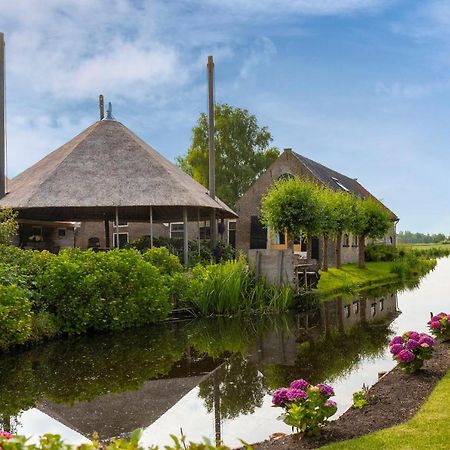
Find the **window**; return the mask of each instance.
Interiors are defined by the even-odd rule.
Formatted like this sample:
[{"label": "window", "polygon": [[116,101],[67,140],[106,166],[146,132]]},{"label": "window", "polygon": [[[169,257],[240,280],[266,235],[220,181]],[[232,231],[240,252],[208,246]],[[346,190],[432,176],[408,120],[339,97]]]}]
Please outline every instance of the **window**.
[{"label": "window", "polygon": [[354,235],[352,235],[352,247],[357,247],[358,245],[358,236]]},{"label": "window", "polygon": [[236,245],[236,225],[237,225],[236,221],[229,221],[228,224],[228,242],[234,249]]},{"label": "window", "polygon": [[61,238],[62,238],[66,236],[66,229],[64,228],[59,228],[58,231],[58,237]]},{"label": "window", "polygon": [[371,306],[371,315],[374,316],[376,315],[376,309],[377,305],[376,303],[372,303]]},{"label": "window", "polygon": [[251,216],[250,233],[250,249],[267,249],[267,229],[261,223],[258,216]]},{"label": "window", "polygon": [[206,239],[210,239],[210,227],[208,226],[201,226],[200,229],[200,239],[202,240]]},{"label": "window", "polygon": [[389,242],[392,246],[393,242],[393,237],[391,236],[389,236]]},{"label": "window", "polygon": [[359,312],[359,303],[360,302],[357,301],[353,302],[353,310],[354,314],[358,314]]},{"label": "window", "polygon": [[347,192],[349,192],[349,189],[342,184],[337,178],[333,177],[332,178],[338,186],[342,189]]},{"label": "window", "polygon": [[350,317],[351,313],[350,305],[345,305],[344,307],[345,317],[348,318]]},{"label": "window", "polygon": [[344,234],[342,242],[343,242],[343,247],[349,247],[349,236],[348,234]]},{"label": "window", "polygon": [[384,309],[384,298],[382,298],[379,303],[380,311],[383,311]]},{"label": "window", "polygon": [[33,226],[32,229],[32,236],[37,236],[42,237],[42,227],[38,226]]},{"label": "window", "polygon": [[[130,224],[125,220],[123,220],[119,218],[118,225],[120,227],[126,227]],[[112,226],[115,227],[116,227],[116,222],[115,220],[111,222]]]},{"label": "window", "polygon": [[277,180],[284,181],[294,178],[295,177],[291,174],[289,173],[285,173],[281,175],[277,178],[279,179]]},{"label": "window", "polygon": [[96,248],[100,247],[100,239],[97,237],[90,237],[88,240],[88,248]]},{"label": "window", "polygon": [[271,231],[271,244],[278,245],[283,245],[286,243],[285,234],[286,233],[276,233],[278,232]]},{"label": "window", "polygon": [[184,224],[181,222],[177,223],[171,223],[170,226],[170,237],[173,238],[181,238],[181,240],[184,236]]},{"label": "window", "polygon": [[[119,233],[119,243],[121,248],[129,242],[129,233]],[[117,247],[117,233],[113,233],[113,239],[114,247]]]}]

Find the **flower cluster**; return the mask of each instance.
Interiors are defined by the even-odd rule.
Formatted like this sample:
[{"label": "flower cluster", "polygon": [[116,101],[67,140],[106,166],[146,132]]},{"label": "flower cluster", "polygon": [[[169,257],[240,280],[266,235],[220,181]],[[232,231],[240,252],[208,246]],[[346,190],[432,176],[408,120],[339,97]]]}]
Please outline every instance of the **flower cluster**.
[{"label": "flower cluster", "polygon": [[3,431],[0,431],[0,438],[3,438],[7,440],[11,439],[14,436],[11,433]]},{"label": "flower cluster", "polygon": [[326,384],[320,383],[315,386],[303,379],[293,380],[289,388],[282,387],[276,390],[273,395],[272,402],[274,406],[285,408],[285,412],[282,416],[285,423],[301,432],[310,433],[317,431],[322,424],[337,411],[337,404],[329,398],[335,395],[332,387]]},{"label": "flower cluster", "polygon": [[444,340],[450,340],[450,315],[442,312],[440,314],[434,315],[428,323],[429,328],[431,333],[437,338]]},{"label": "flower cluster", "polygon": [[391,354],[405,372],[412,373],[422,367],[424,361],[431,358],[434,348],[434,339],[430,336],[424,333],[420,333],[413,331],[409,331],[400,336],[395,336],[389,344]]}]

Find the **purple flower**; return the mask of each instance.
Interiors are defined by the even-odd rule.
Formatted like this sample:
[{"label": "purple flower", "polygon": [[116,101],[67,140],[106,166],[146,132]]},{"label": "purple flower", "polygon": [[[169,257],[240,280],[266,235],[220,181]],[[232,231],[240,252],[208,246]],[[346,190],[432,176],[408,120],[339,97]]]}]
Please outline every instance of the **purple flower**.
[{"label": "purple flower", "polygon": [[440,329],[441,325],[439,320],[433,320],[429,322],[429,326],[431,330],[435,330]]},{"label": "purple flower", "polygon": [[403,337],[401,336],[396,336],[390,341],[389,346],[392,346],[396,344],[403,344]]},{"label": "purple flower", "polygon": [[419,341],[420,337],[419,333],[414,331],[409,331],[411,332],[405,333],[409,338],[411,340]]},{"label": "purple flower", "polygon": [[416,340],[409,339],[406,343],[405,347],[406,347],[407,350],[413,350],[417,349],[420,345],[421,342]]},{"label": "purple flower", "polygon": [[396,356],[397,361],[400,363],[408,363],[412,362],[415,358],[414,354],[411,351],[407,350],[401,350]]},{"label": "purple flower", "polygon": [[336,402],[330,399],[328,399],[325,403],[326,406],[328,407],[337,409],[337,405]]},{"label": "purple flower", "polygon": [[418,342],[419,345],[426,344],[430,347],[433,347],[435,343],[434,339],[430,336],[428,335],[425,335],[421,336],[419,341]]},{"label": "purple flower", "polygon": [[294,401],[298,399],[304,399],[307,397],[307,393],[303,390],[297,389],[289,389],[287,393],[287,400],[290,401]]},{"label": "purple flower", "polygon": [[391,346],[390,351],[394,356],[404,349],[403,345],[399,344],[395,344]]},{"label": "purple flower", "polygon": [[290,385],[291,388],[306,391],[310,385],[310,383],[303,379],[297,379],[299,380],[294,380]]},{"label": "purple flower", "polygon": [[278,388],[274,393],[272,399],[272,403],[276,406],[280,406],[288,400],[287,398],[287,394],[289,390],[288,388]]},{"label": "purple flower", "polygon": [[330,397],[335,395],[333,388],[326,384],[321,383],[317,384],[317,386],[319,389],[321,394],[325,396]]}]

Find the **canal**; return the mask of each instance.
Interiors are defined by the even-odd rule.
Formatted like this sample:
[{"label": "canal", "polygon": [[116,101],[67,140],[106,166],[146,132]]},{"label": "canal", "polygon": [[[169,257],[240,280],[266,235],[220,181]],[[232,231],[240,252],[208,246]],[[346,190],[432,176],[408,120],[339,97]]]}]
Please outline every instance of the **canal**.
[{"label": "canal", "polygon": [[127,435],[136,428],[143,428],[142,445],[170,443],[169,435],[184,433],[189,440],[198,441],[204,436],[214,440],[219,437],[228,446],[239,446],[239,438],[251,443],[265,439],[275,432],[290,432],[289,428],[277,419],[281,410],[271,407],[271,392],[279,386],[288,385],[292,379],[305,378],[314,383],[327,382],[334,386],[340,414],[350,406],[353,392],[376,382],[378,372],[391,369],[394,364],[387,350],[388,341],[392,335],[411,329],[425,331],[430,311],[437,312],[450,309],[450,258],[439,260],[436,269],[421,280],[419,285],[407,288],[389,287],[355,297],[338,297],[320,304],[308,312],[276,317],[257,317],[250,319],[215,318],[173,323],[120,333],[78,337],[56,341],[0,356],[0,427],[34,438],[45,433],[57,433],[73,444],[84,442],[96,431],[104,439]]}]

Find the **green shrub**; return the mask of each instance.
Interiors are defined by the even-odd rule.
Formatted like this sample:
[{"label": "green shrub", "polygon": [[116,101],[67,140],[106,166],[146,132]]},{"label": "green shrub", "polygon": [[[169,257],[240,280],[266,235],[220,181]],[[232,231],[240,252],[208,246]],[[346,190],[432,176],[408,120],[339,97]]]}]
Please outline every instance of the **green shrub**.
[{"label": "green shrub", "polygon": [[57,320],[55,316],[47,311],[40,311],[32,316],[32,324],[30,338],[33,341],[39,341],[44,339],[48,339],[56,336],[60,332],[60,328]]},{"label": "green shrub", "polygon": [[119,329],[151,323],[166,318],[170,309],[169,291],[165,284],[165,278],[156,267],[145,261],[140,253],[134,250],[114,250],[104,253],[96,253],[91,251],[65,250],[48,263],[46,271],[38,280],[39,288],[43,301],[43,308],[55,314],[63,332],[76,335],[91,329],[96,330]]},{"label": "green shrub", "polygon": [[6,286],[0,285],[0,349],[5,349],[9,346],[26,342],[30,336],[32,320],[31,305],[28,291],[14,285]]},{"label": "green shrub", "polygon": [[155,247],[145,251],[143,254],[143,259],[158,268],[162,274],[168,275],[172,275],[178,272],[183,272],[183,267],[178,257],[174,254],[170,253],[168,249],[164,247]]},{"label": "green shrub", "polygon": [[394,246],[390,245],[370,245],[365,248],[365,255],[366,261],[371,261],[375,262],[384,261],[393,261],[400,256],[398,248]]}]

